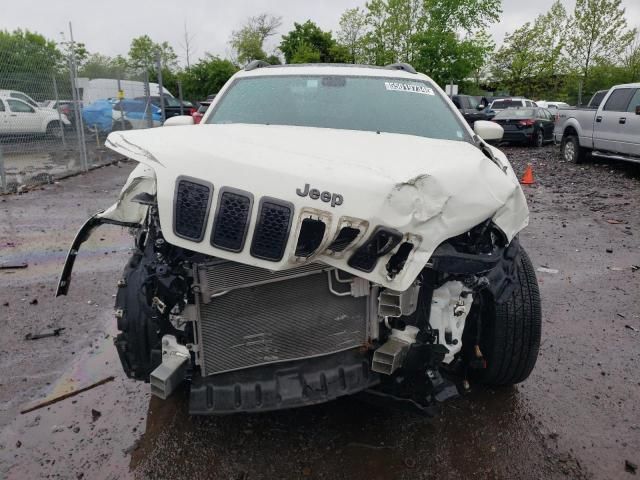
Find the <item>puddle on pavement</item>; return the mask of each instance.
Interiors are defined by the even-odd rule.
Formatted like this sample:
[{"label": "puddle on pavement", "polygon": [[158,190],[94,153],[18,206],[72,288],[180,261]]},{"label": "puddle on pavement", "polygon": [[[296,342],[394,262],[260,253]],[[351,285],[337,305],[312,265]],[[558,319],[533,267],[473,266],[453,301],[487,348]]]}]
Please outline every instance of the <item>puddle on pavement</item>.
[{"label": "puddle on pavement", "polygon": [[20,410],[84,387],[110,376],[114,376],[115,380],[54,404],[18,417],[0,433],[0,477],[8,479],[65,478],[118,479],[129,477],[129,453],[142,432],[149,399],[148,386],[126,379],[122,372],[113,343],[115,332],[115,322],[111,321],[106,335],[78,358],[61,378],[47,389],[42,398],[23,406]]}]

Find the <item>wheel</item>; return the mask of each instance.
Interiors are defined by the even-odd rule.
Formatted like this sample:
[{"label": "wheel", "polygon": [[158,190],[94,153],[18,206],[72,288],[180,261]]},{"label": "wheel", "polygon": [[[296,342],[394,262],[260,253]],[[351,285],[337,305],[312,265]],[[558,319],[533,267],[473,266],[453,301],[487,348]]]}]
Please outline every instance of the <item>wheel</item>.
[{"label": "wheel", "polygon": [[542,129],[538,129],[534,134],[532,140],[532,144],[534,147],[539,148],[543,146],[544,142],[544,133]]},{"label": "wheel", "polygon": [[534,268],[526,252],[522,247],[515,261],[517,272],[515,287],[509,299],[501,304],[495,302],[490,294],[483,296],[480,345],[480,349],[486,362],[486,368],[474,371],[473,378],[481,383],[494,386],[512,385],[524,381],[530,374],[537,360],[541,335],[541,310],[539,290]]},{"label": "wheel", "polygon": [[47,136],[52,137],[50,138],[61,139],[62,137],[62,127],[58,121],[52,121],[47,125],[46,132]]},{"label": "wheel", "polygon": [[564,160],[568,162],[577,163],[582,163],[585,158],[585,149],[580,146],[579,141],[577,136],[571,135],[563,137],[561,145],[561,153]]}]

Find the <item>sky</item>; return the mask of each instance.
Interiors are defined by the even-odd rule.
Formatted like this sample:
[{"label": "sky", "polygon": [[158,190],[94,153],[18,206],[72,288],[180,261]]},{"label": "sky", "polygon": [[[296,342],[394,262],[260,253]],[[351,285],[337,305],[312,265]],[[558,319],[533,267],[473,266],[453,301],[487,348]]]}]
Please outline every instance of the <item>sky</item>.
[{"label": "sky", "polygon": [[[111,56],[127,53],[132,38],[146,33],[156,42],[168,41],[172,45],[184,65],[184,26],[186,22],[194,53],[191,59],[204,56],[206,52],[225,57],[231,53],[228,42],[232,31],[238,29],[247,17],[264,12],[283,17],[279,35],[292,30],[294,21],[303,22],[310,19],[326,30],[337,30],[340,16],[347,8],[364,5],[366,0],[170,0],[111,0],[107,1],[85,0],[0,0],[0,30],[29,29],[59,42],[69,38],[69,22],[72,22],[75,42],[84,42],[88,50]],[[503,0],[503,14],[499,23],[492,26],[490,30],[497,44],[501,43],[505,34],[548,10],[554,0]],[[640,0],[622,0],[630,27],[640,27]],[[569,10],[573,10],[575,0],[561,0]],[[268,49],[278,44],[279,36],[272,39]]]}]

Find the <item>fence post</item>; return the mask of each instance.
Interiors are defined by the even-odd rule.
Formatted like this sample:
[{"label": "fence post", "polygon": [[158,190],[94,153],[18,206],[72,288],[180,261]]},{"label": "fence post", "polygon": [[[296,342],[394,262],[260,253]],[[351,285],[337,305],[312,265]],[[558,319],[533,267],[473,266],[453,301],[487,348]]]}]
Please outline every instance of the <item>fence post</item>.
[{"label": "fence post", "polygon": [[166,119],[165,105],[164,98],[164,92],[162,74],[162,68],[161,55],[160,51],[156,51],[156,65],[158,77],[159,93],[160,97],[161,117],[161,123],[163,124]]},{"label": "fence post", "polygon": [[77,83],[77,72],[75,60],[75,47],[71,22],[69,22],[70,38],[70,59],[69,57],[71,83],[73,99],[77,111],[76,118],[78,122],[76,127],[78,135],[79,151],[84,172],[88,171],[88,162],[84,131],[84,124],[81,112],[81,101]]},{"label": "fence post", "polygon": [[145,116],[147,120],[147,127],[152,129],[153,123],[152,114],[150,100],[150,92],[149,77],[149,73],[147,69],[144,69],[144,92],[146,100],[145,111]]},{"label": "fence post", "polygon": [[120,102],[119,105],[120,113],[121,129],[125,131],[125,125],[124,112],[121,101],[124,99],[124,95],[121,87],[121,83],[120,74],[118,74],[117,82],[118,94],[117,96]]},{"label": "fence post", "polygon": [[577,105],[579,108],[582,104],[582,90],[583,84],[582,80],[579,81],[578,90],[578,100]]},{"label": "fence post", "polygon": [[180,104],[180,115],[184,115],[183,96],[182,87],[182,83],[179,79],[177,83],[178,87],[178,92]]},{"label": "fence post", "polygon": [[2,188],[2,191],[5,195],[7,192],[7,185],[5,168],[4,161],[2,146],[1,144],[0,147],[0,184]]},{"label": "fence post", "polygon": [[64,125],[62,121],[62,114],[60,110],[59,99],[59,95],[57,86],[57,82],[54,74],[52,76],[56,108],[58,112],[59,123],[61,131],[61,137],[63,145],[66,149],[66,141],[64,129]]}]

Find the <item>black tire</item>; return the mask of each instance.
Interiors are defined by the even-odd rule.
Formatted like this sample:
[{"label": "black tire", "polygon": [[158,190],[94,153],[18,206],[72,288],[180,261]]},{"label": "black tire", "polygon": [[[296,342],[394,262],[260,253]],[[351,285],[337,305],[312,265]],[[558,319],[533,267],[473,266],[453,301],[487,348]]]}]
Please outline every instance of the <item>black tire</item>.
[{"label": "black tire", "polygon": [[532,139],[532,146],[536,147],[537,148],[541,148],[544,144],[544,133],[542,129],[539,129],[534,132]]},{"label": "black tire", "polygon": [[534,268],[526,252],[521,247],[519,256],[516,260],[517,276],[515,288],[508,300],[501,304],[494,302],[491,296],[487,295],[484,299],[480,345],[481,351],[486,361],[486,369],[475,370],[475,380],[488,385],[503,386],[516,384],[525,380],[534,368],[538,356],[541,334],[541,307],[539,290]]},{"label": "black tire", "polygon": [[46,135],[51,138],[59,139],[62,138],[62,127],[59,121],[51,121],[47,126],[46,131]]},{"label": "black tire", "polygon": [[570,162],[578,164],[584,162],[586,155],[586,150],[580,146],[578,137],[574,135],[567,135],[563,137],[561,145],[561,154],[564,160]]}]

